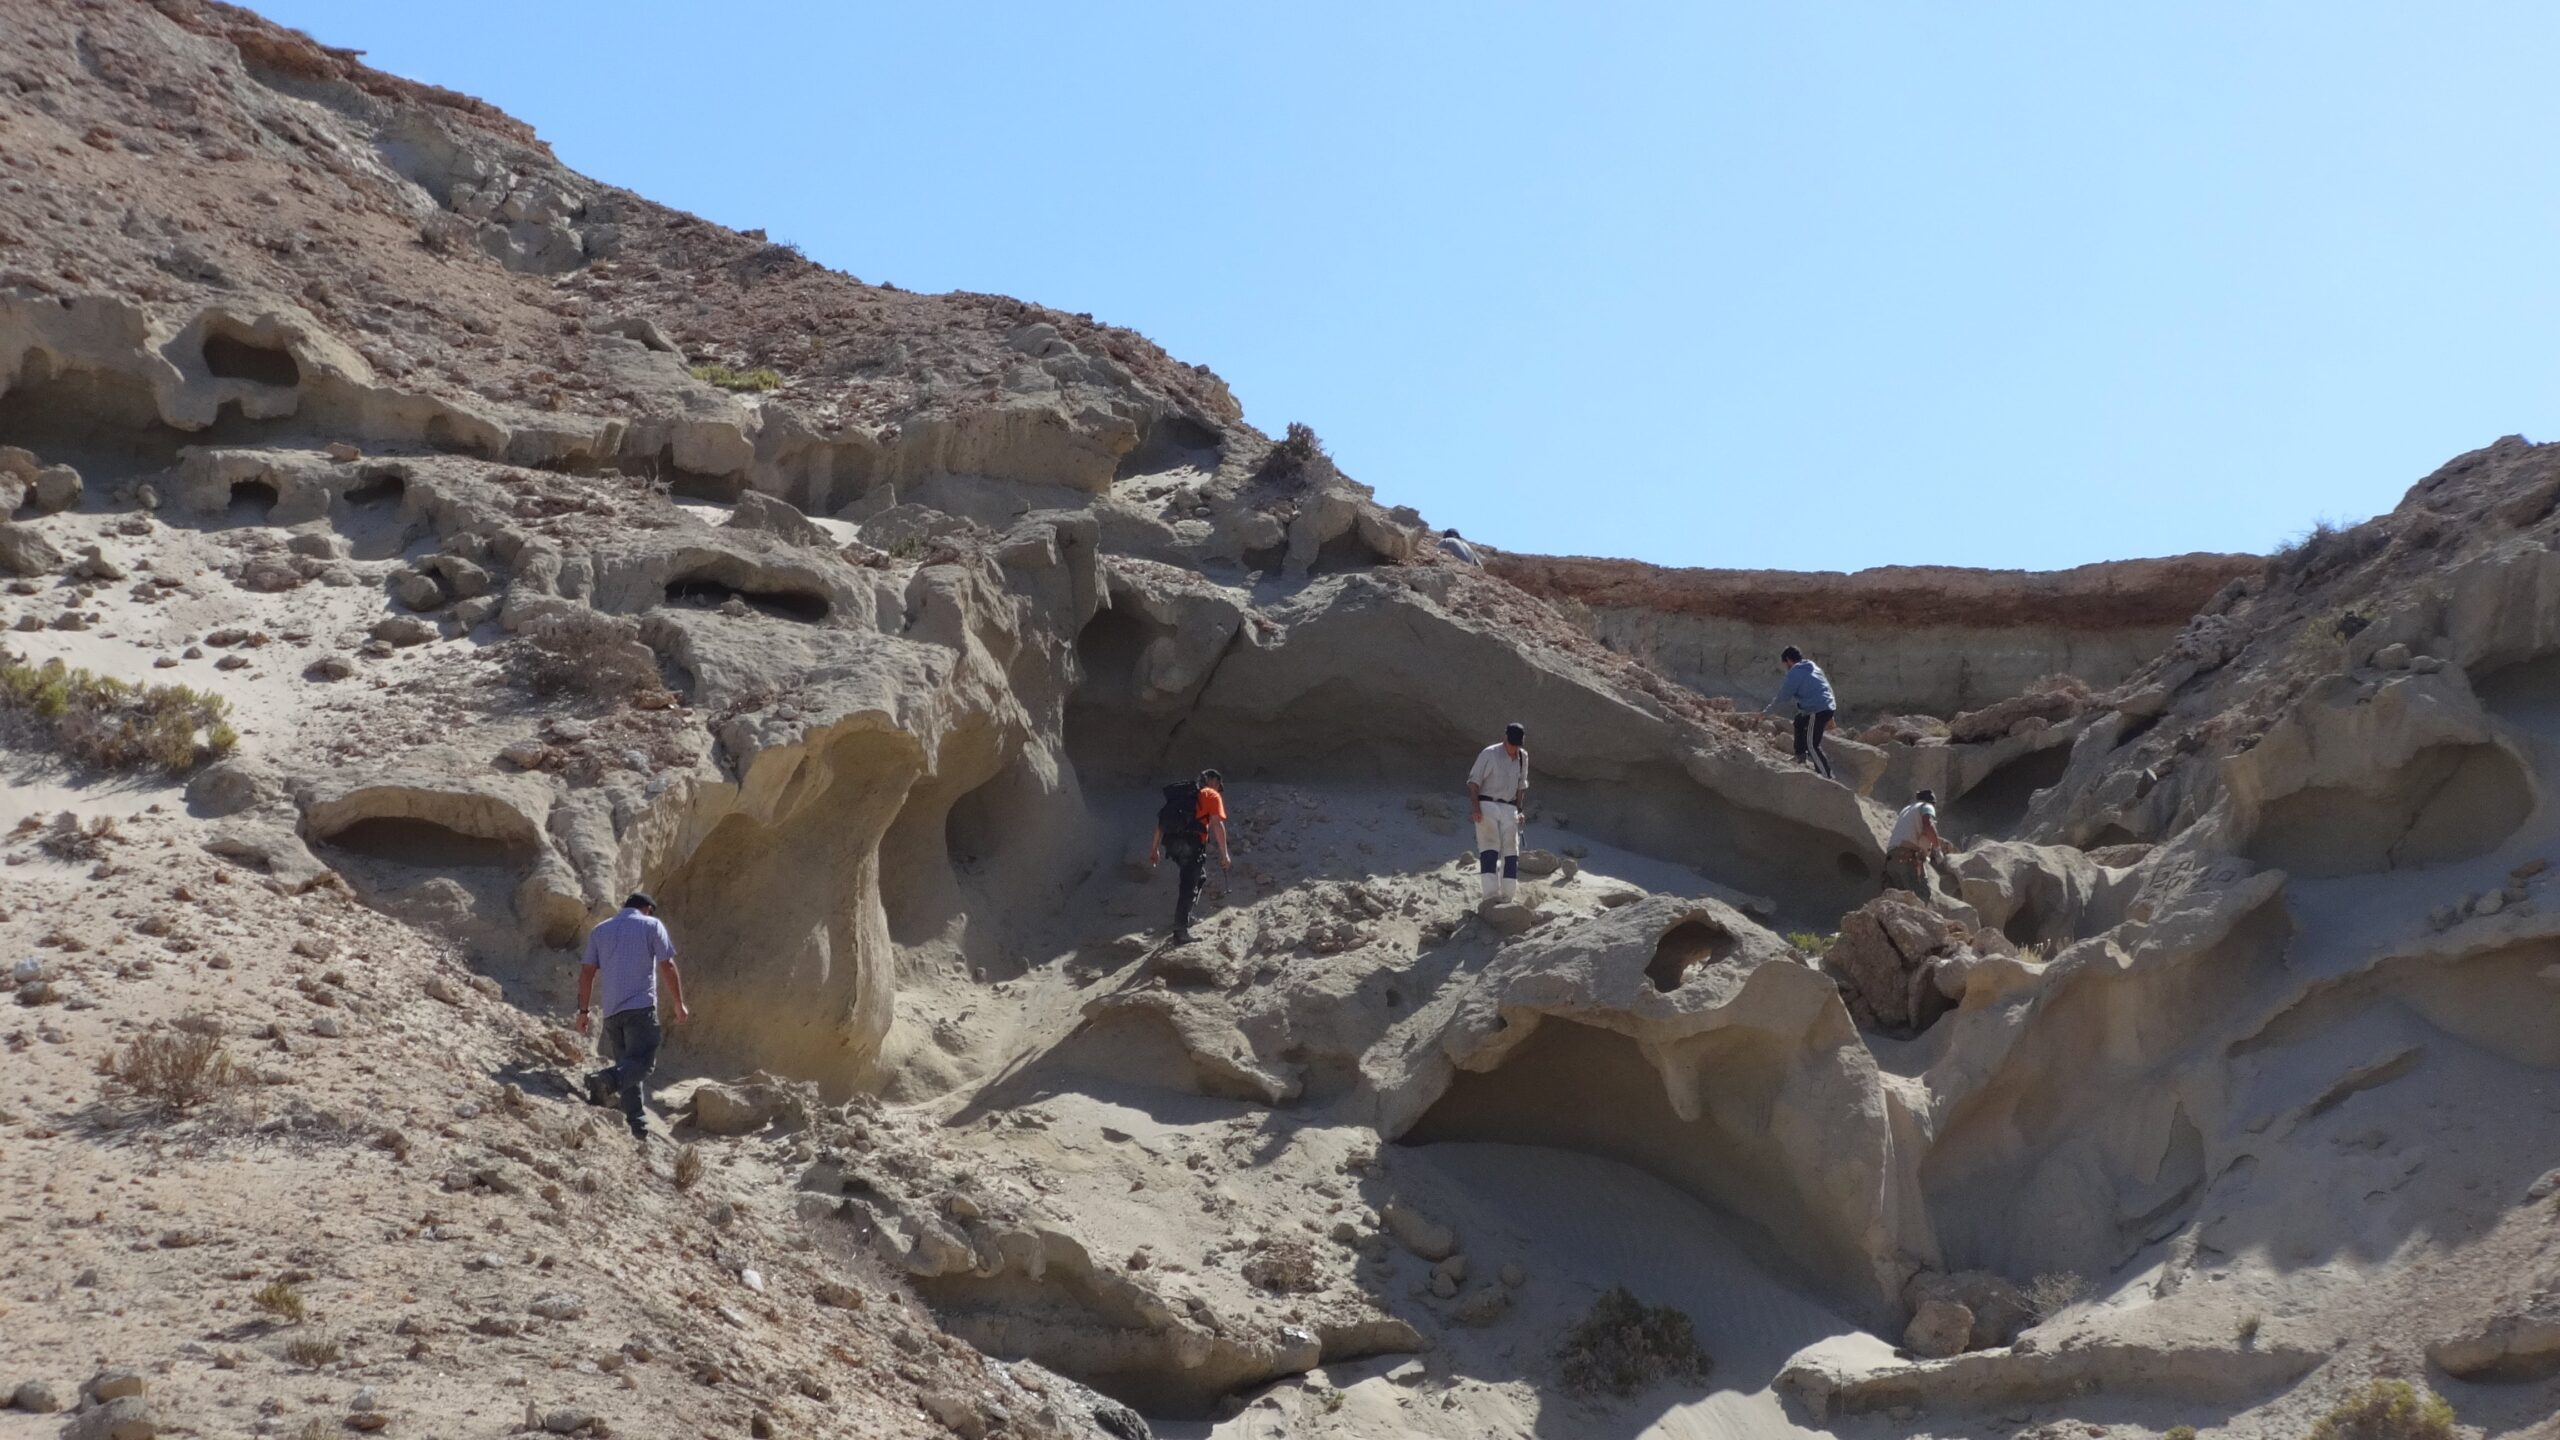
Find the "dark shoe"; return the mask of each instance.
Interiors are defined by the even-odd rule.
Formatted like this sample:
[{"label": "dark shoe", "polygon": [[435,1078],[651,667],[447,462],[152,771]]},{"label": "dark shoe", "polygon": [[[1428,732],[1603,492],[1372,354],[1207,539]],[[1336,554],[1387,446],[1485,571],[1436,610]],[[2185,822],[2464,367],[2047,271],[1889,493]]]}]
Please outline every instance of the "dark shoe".
[{"label": "dark shoe", "polygon": [[608,1088],[609,1071],[588,1073],[584,1078],[584,1099],[589,1105],[601,1108],[611,1108],[614,1104],[613,1092]]},{"label": "dark shoe", "polygon": [[1174,932],[1169,943],[1179,945],[1191,943],[1193,939],[1191,932],[1186,929],[1179,929]]}]

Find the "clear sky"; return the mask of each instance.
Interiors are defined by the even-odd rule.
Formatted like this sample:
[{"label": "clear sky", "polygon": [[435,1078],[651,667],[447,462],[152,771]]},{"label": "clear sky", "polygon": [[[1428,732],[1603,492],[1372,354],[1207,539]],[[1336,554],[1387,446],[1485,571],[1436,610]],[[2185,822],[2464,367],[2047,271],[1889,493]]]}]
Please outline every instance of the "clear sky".
[{"label": "clear sky", "polygon": [[480,95],[528,121],[578,170],[729,225],[760,228],[868,281],[1008,293],[1131,326],[1224,376],[1264,430],[1304,419],[1380,497],[1506,547],[1693,564],[1825,569],[1914,562],[2033,567],[2200,549],[2265,549],[2321,519],[2363,519],[2449,456],[2512,432],[2551,439],[2560,407],[2560,5],[2309,0],[2101,5],[2039,1],[1541,4],[1280,0],[700,4],[652,0],[263,0],[262,11],[394,71]]}]

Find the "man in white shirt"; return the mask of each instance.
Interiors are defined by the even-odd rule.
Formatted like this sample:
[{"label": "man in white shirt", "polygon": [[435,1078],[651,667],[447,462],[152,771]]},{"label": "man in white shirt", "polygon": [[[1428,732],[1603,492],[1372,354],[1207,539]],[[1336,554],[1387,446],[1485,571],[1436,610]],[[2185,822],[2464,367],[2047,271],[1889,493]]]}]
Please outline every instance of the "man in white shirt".
[{"label": "man in white shirt", "polygon": [[1507,901],[1517,896],[1522,803],[1528,787],[1528,759],[1524,746],[1525,728],[1520,722],[1507,725],[1504,740],[1481,751],[1469,773],[1467,784],[1478,845],[1483,899]]},{"label": "man in white shirt", "polygon": [[1945,847],[1935,824],[1935,798],[1932,789],[1917,790],[1914,801],[1899,812],[1887,846],[1885,877],[1888,887],[1904,890],[1926,901],[1933,899],[1929,874],[1932,857]]}]

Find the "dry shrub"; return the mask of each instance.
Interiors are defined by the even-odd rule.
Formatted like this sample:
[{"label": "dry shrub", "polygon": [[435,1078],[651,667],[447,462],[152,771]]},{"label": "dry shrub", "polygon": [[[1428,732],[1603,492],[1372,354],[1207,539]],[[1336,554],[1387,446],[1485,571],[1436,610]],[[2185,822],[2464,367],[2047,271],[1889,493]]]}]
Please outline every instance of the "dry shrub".
[{"label": "dry shrub", "polygon": [[689,1190],[701,1180],[705,1170],[705,1164],[697,1146],[688,1144],[679,1149],[672,1164],[672,1180],[678,1190]]},{"label": "dry shrub", "polygon": [[139,1036],[101,1061],[100,1069],[111,1090],[119,1090],[168,1116],[182,1115],[240,1084],[241,1075],[217,1037],[183,1032],[154,1032]]},{"label": "dry shrub", "polygon": [[1241,1274],[1248,1283],[1274,1294],[1308,1294],[1323,1288],[1323,1281],[1315,1248],[1306,1240],[1291,1238],[1273,1239],[1265,1237],[1254,1242],[1254,1255],[1242,1266]]},{"label": "dry shrub", "polygon": [[2091,1291],[2091,1284],[2077,1272],[2062,1272],[2039,1275],[2025,1288],[2024,1297],[2031,1312],[2038,1320],[2048,1319],[2088,1296]]},{"label": "dry shrub", "polygon": [[230,705],[222,696],[181,685],[143,686],[65,666],[58,658],[33,666],[11,655],[0,654],[0,708],[34,723],[52,749],[77,763],[108,770],[155,767],[175,773],[230,752],[238,738],[227,719]]},{"label": "dry shrub", "polygon": [[102,858],[109,843],[121,843],[117,822],[113,816],[99,816],[84,826],[75,814],[66,811],[57,815],[50,828],[37,843],[46,854],[63,861],[84,861]]},{"label": "dry shrub", "polygon": [[2292,578],[2308,583],[2367,560],[2387,546],[2391,537],[2384,525],[2371,521],[2345,529],[2323,519],[2270,556],[2267,569],[2270,578]]},{"label": "dry shrub", "polygon": [[280,1279],[269,1282],[251,1295],[250,1304],[260,1311],[292,1324],[300,1324],[306,1316],[306,1299],[292,1284]]},{"label": "dry shrub", "polygon": [[300,1337],[288,1342],[284,1348],[284,1357],[295,1364],[315,1370],[337,1362],[343,1353],[340,1343],[332,1337],[314,1335]]},{"label": "dry shrub", "polygon": [[2348,1396],[2309,1431],[2308,1440],[2456,1440],[2456,1415],[2446,1400],[2405,1380],[2379,1379]]},{"label": "dry shrub", "polygon": [[720,388],[736,392],[765,392],[779,388],[783,382],[781,376],[772,368],[760,367],[743,371],[716,362],[692,366],[689,370],[693,377]]},{"label": "dry shrub", "polygon": [[545,697],[574,696],[596,701],[623,701],[644,690],[660,690],[663,684],[654,654],[640,641],[637,623],[580,608],[549,615],[530,623],[506,649],[510,671],[534,694]]},{"label": "dry shrub", "polygon": [[1603,1394],[1627,1397],[1665,1380],[1702,1381],[1713,1364],[1696,1342],[1692,1320],[1684,1312],[1669,1306],[1646,1306],[1622,1286],[1601,1295],[1588,1316],[1568,1333],[1559,1352],[1562,1384],[1569,1394],[1588,1397]]},{"label": "dry shrub", "polygon": [[1272,446],[1255,470],[1253,481],[1294,486],[1322,476],[1333,469],[1331,457],[1314,430],[1303,423],[1293,422],[1288,425],[1283,439]]}]

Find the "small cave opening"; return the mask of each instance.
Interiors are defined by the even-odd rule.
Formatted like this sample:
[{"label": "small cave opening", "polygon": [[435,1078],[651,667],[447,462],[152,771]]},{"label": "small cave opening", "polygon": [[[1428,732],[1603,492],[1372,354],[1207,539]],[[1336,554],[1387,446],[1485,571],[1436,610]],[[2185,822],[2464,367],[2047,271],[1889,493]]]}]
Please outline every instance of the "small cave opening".
[{"label": "small cave opening", "polygon": [[666,604],[715,609],[735,598],[762,615],[809,624],[819,624],[828,619],[832,609],[826,595],[809,591],[768,587],[741,587],[710,575],[696,574],[672,580],[664,588]]},{"label": "small cave opening", "polygon": [[2001,933],[2014,944],[2024,948],[2034,948],[2043,937],[2044,921],[2041,910],[2036,901],[2031,897],[2022,902],[2001,926]]},{"label": "small cave opening", "polygon": [[247,479],[231,484],[225,520],[232,525],[260,526],[268,523],[281,499],[278,487],[272,482],[261,479]]},{"label": "small cave opening", "polygon": [[678,463],[674,445],[668,442],[655,455],[623,456],[615,462],[615,468],[624,474],[646,479],[665,486],[672,497],[735,506],[747,488],[747,476],[743,473],[715,475],[688,469]]},{"label": "small cave opening", "polygon": [[1310,574],[1329,574],[1371,569],[1385,562],[1385,558],[1361,534],[1355,524],[1321,545],[1310,567]]},{"label": "small cave opening", "polygon": [[1176,717],[1147,715],[1137,704],[1139,677],[1147,648],[1171,631],[1125,604],[1100,610],[1081,630],[1076,643],[1077,681],[1068,701],[1063,731],[1067,752],[1081,775],[1133,780],[1149,773],[1161,755]]},{"label": "small cave opening", "polygon": [[2145,843],[2120,822],[2111,821],[2080,847],[2085,852],[2103,850],[2119,846]]},{"label": "small cave opening", "polygon": [[1189,417],[1175,414],[1158,420],[1147,428],[1140,442],[1116,467],[1115,481],[1177,469],[1195,469],[1205,474],[1214,474],[1222,458],[1222,439],[1215,430]]},{"label": "small cave opening", "polygon": [[1734,937],[1723,927],[1703,918],[1690,917],[1672,926],[1658,941],[1653,956],[1646,968],[1646,975],[1657,991],[1668,993],[1680,988],[1692,967],[1717,963],[1731,954],[1735,945]]},{"label": "small cave opening", "polygon": [[2155,728],[2166,718],[2166,709],[2136,720],[2122,728],[2118,733],[2111,748],[2120,749],[2138,740]]},{"label": "small cave opening", "polygon": [[2072,747],[2067,744],[2058,744],[2024,754],[2001,764],[1947,805],[1948,823],[1967,837],[2008,838],[2024,822],[2036,792],[2058,784],[2068,767]]},{"label": "small cave opening", "polygon": [[361,474],[356,484],[346,490],[342,497],[349,505],[360,508],[399,505],[405,501],[406,479],[399,471],[386,469],[369,469]]},{"label": "small cave opening", "polygon": [[1287,547],[1283,544],[1243,551],[1241,559],[1246,570],[1270,575],[1279,573],[1285,566]]},{"label": "small cave opening", "polygon": [[302,377],[298,364],[288,350],[280,346],[262,344],[227,333],[216,332],[206,335],[202,347],[202,357],[208,371],[217,378],[240,380],[272,387],[293,388],[301,385]]},{"label": "small cave opening", "polygon": [[524,857],[521,847],[500,838],[470,834],[430,820],[404,816],[375,816],[356,821],[325,836],[324,843],[367,858],[417,868],[503,868],[518,865]]},{"label": "small cave opening", "polygon": [[1790,1155],[1770,1124],[1794,1061],[1788,1046],[1764,1032],[1723,1031],[1696,1041],[1695,1073],[1715,1079],[1701,1087],[1697,1118],[1683,1118],[1671,1103],[1664,1076],[1629,1035],[1549,1016],[1493,1070],[1457,1072],[1446,1091],[1396,1143],[1417,1146],[1455,1141],[1542,1147],[1614,1160],[1648,1173],[1737,1220],[1735,1239],[1780,1273],[1802,1272],[1817,1291],[1845,1297],[1860,1292],[1866,1267],[1850,1228],[1855,1218],[1835,1216],[1809,1198],[1800,1182],[1804,1157]]},{"label": "small cave opening", "polygon": [[2308,787],[2267,804],[2243,852],[2253,863],[2283,869],[2302,879],[2330,878],[2428,866],[2472,858],[2495,849],[2524,824],[2534,807],[2533,786],[2522,764],[2501,744],[2483,742],[2429,746],[2389,772],[2362,776],[2363,784]]}]

